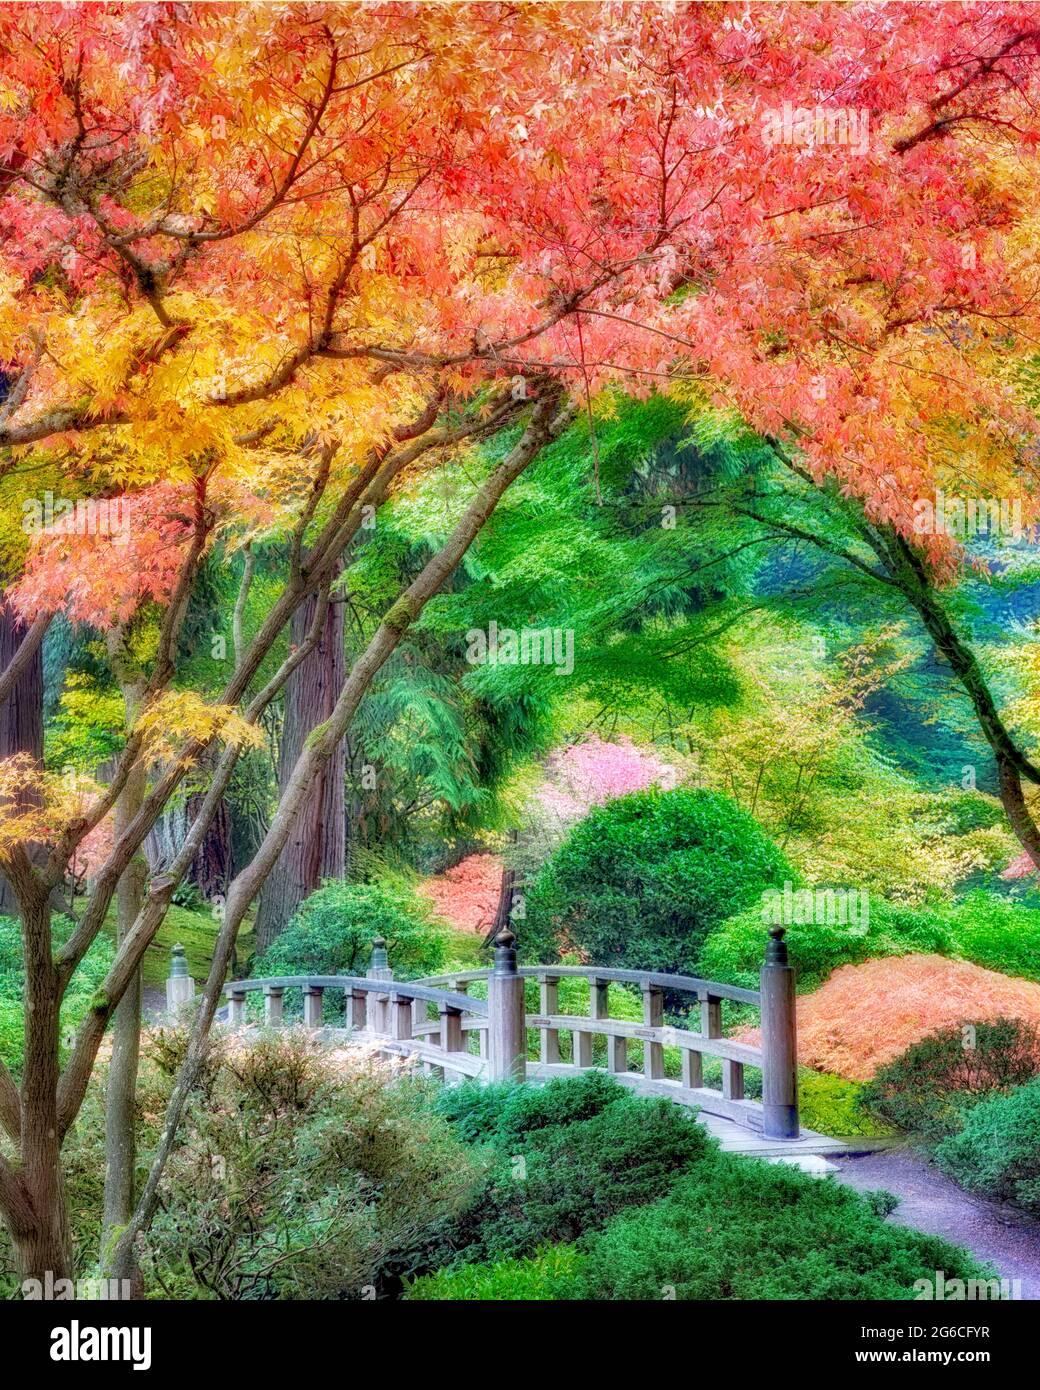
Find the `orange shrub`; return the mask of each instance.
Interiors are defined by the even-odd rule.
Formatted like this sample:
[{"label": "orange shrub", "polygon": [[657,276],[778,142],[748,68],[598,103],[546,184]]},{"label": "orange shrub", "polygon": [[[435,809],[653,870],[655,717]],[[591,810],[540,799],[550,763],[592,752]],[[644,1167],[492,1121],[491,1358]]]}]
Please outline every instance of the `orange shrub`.
[{"label": "orange shrub", "polygon": [[468,856],[446,872],[426,880],[419,889],[433,905],[437,914],[458,930],[481,934],[486,933],[493,923],[500,895],[503,865],[497,855],[476,853]]},{"label": "orange shrub", "polygon": [[[892,1060],[922,1038],[945,1026],[1011,1016],[1040,1026],[1040,984],[1012,978],[967,962],[926,954],[879,959],[836,969],[819,989],[797,1000],[798,1056],[803,1065],[857,1081],[871,1079],[878,1068]],[[758,1030],[744,1030],[739,1039],[758,1046]]]}]

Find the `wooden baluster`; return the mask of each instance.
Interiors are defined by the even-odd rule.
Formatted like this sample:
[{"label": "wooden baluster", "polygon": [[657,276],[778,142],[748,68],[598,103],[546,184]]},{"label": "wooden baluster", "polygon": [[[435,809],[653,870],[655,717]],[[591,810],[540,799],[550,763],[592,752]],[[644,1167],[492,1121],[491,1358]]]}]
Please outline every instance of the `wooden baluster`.
[{"label": "wooden baluster", "polygon": [[395,1040],[407,1040],[412,1038],[413,1012],[413,1000],[407,996],[395,994],[390,995],[390,1001],[392,1016],[392,1035]]},{"label": "wooden baluster", "polygon": [[725,1098],[733,1100],[744,1100],[744,1063],[729,1059],[722,1059],[722,1093]]},{"label": "wooden baluster", "polygon": [[265,1006],[265,1022],[267,1027],[277,1027],[282,1025],[284,1020],[284,988],[275,986],[264,986]]},{"label": "wooden baluster", "polygon": [[[664,1020],[664,998],[663,991],[655,986],[642,984],[644,1026],[651,1028],[662,1028]],[[646,1078],[652,1080],[662,1079],[664,1075],[663,1046],[659,1042],[647,1040],[643,1044],[643,1071]]]},{"label": "wooden baluster", "polygon": [[[657,987],[644,984],[642,988],[644,1026],[650,1028],[662,1028],[664,1020],[664,993]],[[659,1042],[647,1040],[643,1044],[643,1069],[645,1078],[655,1080],[663,1078],[664,1073],[663,1058],[663,1046]]]},{"label": "wooden baluster", "polygon": [[228,1022],[231,1027],[240,1027],[244,1023],[246,995],[245,991],[232,989],[229,1002]]},{"label": "wooden baluster", "polygon": [[[590,1018],[596,1020],[609,1018],[609,981],[592,977],[590,981]],[[574,1064],[580,1069],[590,1068],[593,1064],[593,1041],[594,1035],[590,1032],[575,1030],[574,1035]]]},{"label": "wooden baluster", "polygon": [[364,1030],[367,1025],[367,991],[353,987],[349,992],[350,1006],[349,1026],[356,1030]]},{"label": "wooden baluster", "polygon": [[[703,992],[699,996],[700,1001],[701,1029],[702,1035],[708,1038],[721,1038],[723,1034],[722,1025],[722,999]],[[728,1096],[728,1089],[736,1080],[733,1074],[727,1071],[726,1063],[723,1061],[723,1094]],[[698,1084],[703,1085],[703,1064],[701,1059],[694,1074],[700,1073],[701,1079]],[[740,1096],[744,1095],[740,1079]]]},{"label": "wooden baluster", "polygon": [[464,1052],[466,1048],[465,1038],[462,1027],[462,1021],[463,1015],[461,1010],[449,1005],[441,1004],[439,1008],[440,1026],[440,1046],[444,1052]]},{"label": "wooden baluster", "polygon": [[629,1071],[627,1049],[628,1039],[621,1035],[608,1035],[607,1039],[608,1055],[608,1070],[613,1073],[625,1074]]},{"label": "wooden baluster", "polygon": [[304,985],[303,990],[304,1012],[304,1022],[306,1027],[316,1029],[322,1027],[323,1015],[323,987],[310,985]]},{"label": "wooden baluster", "polygon": [[378,1036],[388,1036],[390,1031],[390,995],[386,993],[371,993],[369,997],[371,1012],[370,1029]]},{"label": "wooden baluster", "polygon": [[[559,977],[547,974],[539,975],[540,1014],[551,1016],[559,1013]],[[554,1028],[545,1028],[540,1030],[540,1061],[544,1064],[558,1064],[560,1060],[559,1031]]]},{"label": "wooden baluster", "polygon": [[720,1038],[722,1034],[721,1011],[721,999],[703,992],[699,997],[701,1013],[701,1034],[708,1038]]},{"label": "wooden baluster", "polygon": [[681,1083],[683,1087],[694,1089],[703,1087],[703,1061],[701,1053],[690,1048],[684,1047],[681,1054],[681,1060],[682,1072]]}]

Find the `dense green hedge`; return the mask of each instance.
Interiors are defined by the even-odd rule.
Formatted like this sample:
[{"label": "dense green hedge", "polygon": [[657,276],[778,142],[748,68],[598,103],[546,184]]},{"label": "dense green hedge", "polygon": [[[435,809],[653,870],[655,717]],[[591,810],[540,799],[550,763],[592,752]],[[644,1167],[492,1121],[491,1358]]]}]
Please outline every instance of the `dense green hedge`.
[{"label": "dense green hedge", "polygon": [[705,937],[720,921],[757,901],[764,888],[782,885],[794,875],[783,855],[748,814],[726,797],[706,791],[681,789],[665,792],[653,790],[622,797],[596,809],[580,822],[543,868],[527,897],[520,945],[527,959],[551,960],[572,949],[598,965],[693,973]]},{"label": "dense green hedge", "polygon": [[[979,890],[954,903],[915,908],[871,895],[866,922],[788,924],[787,943],[798,972],[798,987],[801,992],[813,991],[837,967],[882,957],[912,953],[932,953],[964,959],[1011,976],[1040,980],[1040,910],[1019,906],[991,892]],[[766,926],[759,903],[721,923],[705,940],[698,971],[708,978],[756,988]]]}]

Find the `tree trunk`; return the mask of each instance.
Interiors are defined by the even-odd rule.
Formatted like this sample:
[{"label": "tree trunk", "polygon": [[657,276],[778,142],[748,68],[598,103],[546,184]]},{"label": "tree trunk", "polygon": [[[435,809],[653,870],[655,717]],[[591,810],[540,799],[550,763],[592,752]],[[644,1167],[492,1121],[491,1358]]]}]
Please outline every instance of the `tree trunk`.
[{"label": "tree trunk", "polygon": [[56,1103],[58,1074],[60,989],[53,961],[49,903],[37,893],[31,902],[22,901],[23,944],[25,955],[25,1055],[20,1178],[32,1210],[32,1221],[16,1224],[11,1231],[20,1277],[44,1280],[49,1272],[55,1280],[73,1277],[73,1261],[65,1191],[60,1156],[60,1133]]},{"label": "tree trunk", "polygon": [[[273,942],[301,901],[327,879],[344,877],[346,865],[346,812],[345,803],[346,751],[341,743],[318,777],[290,837],[263,888],[259,903],[255,930],[257,950],[263,950]],[[331,716],[346,677],[343,604],[330,604],[321,640],[286,684],[283,728],[279,751],[279,794],[283,794],[310,733]],[[312,597],[292,617],[290,641],[295,645],[302,642],[314,618],[316,599]]]},{"label": "tree trunk", "polygon": [[[110,1264],[110,1253],[133,1212],[136,1153],[136,1089],[139,1065],[141,1018],[141,973],[138,969],[113,1014],[113,1046],[106,1093],[106,1156],[101,1261],[107,1278],[135,1280],[136,1271],[132,1251],[122,1250],[117,1264]],[[122,941],[131,928],[144,902],[148,871],[143,853],[137,852],[121,876],[116,891],[118,941]],[[121,837],[140,809],[146,793],[146,773],[143,763],[134,767],[115,806],[115,838]],[[132,727],[143,693],[143,680],[123,685],[128,727]]]},{"label": "tree trunk", "polygon": [[[40,763],[43,757],[43,676],[41,643],[13,688],[9,697],[0,707],[0,759],[20,752],[28,753]],[[6,669],[22,642],[26,629],[5,598],[0,594],[0,671]],[[0,873],[0,915],[18,916],[18,904],[10,885]]]},{"label": "tree trunk", "polygon": [[[196,886],[207,901],[225,892],[232,872],[231,823],[226,801],[222,800],[219,808],[208,830],[202,845],[187,876]],[[187,824],[193,822],[205,797],[200,794],[189,798]]]}]

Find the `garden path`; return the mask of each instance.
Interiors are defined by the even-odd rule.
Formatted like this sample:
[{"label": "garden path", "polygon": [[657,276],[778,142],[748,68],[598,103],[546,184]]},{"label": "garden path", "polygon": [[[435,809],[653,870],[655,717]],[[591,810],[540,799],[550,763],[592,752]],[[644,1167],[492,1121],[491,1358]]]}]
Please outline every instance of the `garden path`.
[{"label": "garden path", "polygon": [[885,1188],[901,1199],[890,1221],[945,1238],[974,1252],[979,1258],[993,1264],[1001,1276],[1013,1281],[1021,1279],[1021,1299],[1040,1300],[1040,1225],[1014,1210],[971,1196],[911,1149],[890,1148],[861,1156],[832,1157],[835,1179],[859,1190]]}]

